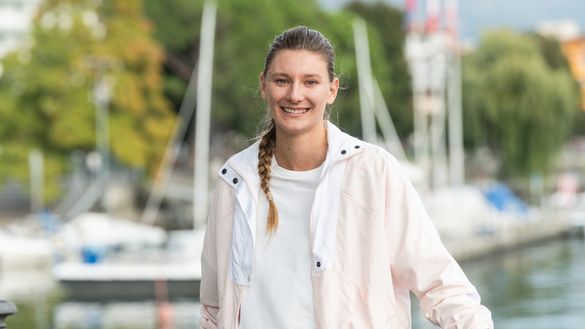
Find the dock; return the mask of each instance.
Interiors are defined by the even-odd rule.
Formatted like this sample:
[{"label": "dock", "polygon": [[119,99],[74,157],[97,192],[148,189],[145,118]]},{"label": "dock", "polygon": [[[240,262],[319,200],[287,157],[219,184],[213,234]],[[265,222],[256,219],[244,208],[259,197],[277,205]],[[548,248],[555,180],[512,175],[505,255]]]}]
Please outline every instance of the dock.
[{"label": "dock", "polygon": [[537,218],[499,223],[492,234],[487,234],[462,238],[444,239],[443,242],[455,259],[461,262],[491,255],[497,253],[517,249],[568,236],[572,234],[582,234],[572,217],[570,212],[558,210],[550,210],[540,214]]}]

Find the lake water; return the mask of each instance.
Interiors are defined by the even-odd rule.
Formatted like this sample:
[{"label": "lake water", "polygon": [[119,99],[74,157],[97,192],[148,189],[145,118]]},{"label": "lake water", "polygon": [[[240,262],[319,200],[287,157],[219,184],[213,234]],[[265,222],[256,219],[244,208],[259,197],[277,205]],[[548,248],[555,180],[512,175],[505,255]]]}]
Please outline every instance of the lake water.
[{"label": "lake water", "polygon": [[[462,267],[471,281],[476,286],[482,297],[482,303],[492,310],[495,327],[499,329],[576,329],[585,328],[585,242],[581,239],[554,241],[513,252],[506,253],[475,261],[463,263]],[[416,309],[413,315],[413,328],[420,329],[437,328],[427,323]]]},{"label": "lake water", "polygon": [[[569,239],[548,242],[544,244],[512,252],[505,253],[462,264],[463,269],[478,289],[485,305],[491,309],[497,329],[576,329],[585,328],[585,241],[581,239]],[[8,329],[156,329],[161,321],[170,321],[175,329],[197,329],[199,305],[196,301],[188,300],[174,302],[166,307],[157,307],[152,301],[136,302],[87,303],[75,303],[64,300],[58,287],[43,289],[41,285],[34,285],[51,274],[41,274],[38,279],[27,279],[31,288],[27,291],[20,293],[18,299],[10,298],[19,308],[19,314],[8,319]],[[413,304],[413,329],[423,329],[436,328],[425,320],[417,309],[416,300]]]}]

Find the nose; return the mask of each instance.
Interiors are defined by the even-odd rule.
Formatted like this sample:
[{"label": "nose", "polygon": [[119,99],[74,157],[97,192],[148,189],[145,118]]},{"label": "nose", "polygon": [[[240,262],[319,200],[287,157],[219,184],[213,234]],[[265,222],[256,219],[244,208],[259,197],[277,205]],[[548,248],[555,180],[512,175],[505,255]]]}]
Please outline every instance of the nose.
[{"label": "nose", "polygon": [[304,98],[303,92],[302,91],[302,87],[297,84],[293,83],[294,84],[291,84],[288,90],[287,97],[287,101],[291,102],[292,103],[297,103],[301,102]]}]

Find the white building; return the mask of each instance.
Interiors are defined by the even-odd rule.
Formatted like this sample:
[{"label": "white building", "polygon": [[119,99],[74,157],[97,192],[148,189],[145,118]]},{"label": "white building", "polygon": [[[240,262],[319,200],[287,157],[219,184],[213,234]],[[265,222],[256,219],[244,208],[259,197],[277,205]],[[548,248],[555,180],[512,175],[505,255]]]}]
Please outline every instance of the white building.
[{"label": "white building", "polygon": [[36,10],[39,4],[42,0],[0,0],[0,57],[2,57],[19,46],[30,31],[31,23]]},{"label": "white building", "polygon": [[555,38],[561,41],[566,41],[574,39],[580,36],[580,29],[579,25],[576,21],[570,20],[561,20],[559,21],[549,21],[540,23],[537,27],[537,31],[542,35]]}]

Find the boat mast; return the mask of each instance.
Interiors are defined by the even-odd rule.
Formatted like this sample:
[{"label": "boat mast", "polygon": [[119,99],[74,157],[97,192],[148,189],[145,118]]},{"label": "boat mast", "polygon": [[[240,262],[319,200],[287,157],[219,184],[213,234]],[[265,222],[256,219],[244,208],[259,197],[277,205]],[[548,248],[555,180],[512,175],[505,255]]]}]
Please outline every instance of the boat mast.
[{"label": "boat mast", "polygon": [[365,141],[376,144],[381,144],[378,138],[376,127],[376,121],[379,125],[384,139],[384,146],[395,156],[401,160],[406,160],[405,153],[391,118],[381,90],[377,82],[372,73],[366,24],[362,19],[356,19],[353,24],[354,38],[358,76],[360,105],[360,111],[362,123],[362,134]]},{"label": "boat mast", "polygon": [[[207,2],[204,6],[201,32],[200,51],[198,70],[193,70],[181,105],[176,123],[158,171],[141,218],[142,223],[153,224],[157,218],[161,202],[164,197],[180,147],[187,130],[188,122],[192,120],[194,110],[196,105],[198,113],[195,140],[195,158],[194,171],[205,177],[194,177],[194,189],[193,200],[194,216],[193,223],[199,225],[204,223],[207,210],[207,193],[209,138],[209,116],[211,101],[211,77],[215,23],[216,5],[212,2]],[[200,209],[196,215],[196,209]],[[204,192],[197,192],[197,189]]]},{"label": "boat mast", "polygon": [[201,38],[199,54],[198,73],[197,108],[195,137],[194,180],[193,227],[199,227],[205,223],[207,214],[208,198],[209,168],[209,152],[210,116],[212,89],[212,77],[214,46],[216,14],[217,6],[213,1],[208,1],[204,4],[201,32]]},{"label": "boat mast", "polygon": [[376,129],[374,115],[374,88],[372,76],[369,48],[366,26],[364,21],[360,19],[355,19],[353,23],[354,40],[355,44],[357,69],[358,73],[360,109],[362,130],[362,138],[367,142],[377,144]]},{"label": "boat mast", "polygon": [[448,90],[448,97],[447,101],[448,105],[449,153],[450,184],[456,186],[465,184],[465,172],[464,159],[463,136],[462,109],[461,78],[461,55],[458,34],[458,7],[457,0],[446,0],[445,7],[445,20],[447,32],[450,36],[451,44],[449,55]]}]

